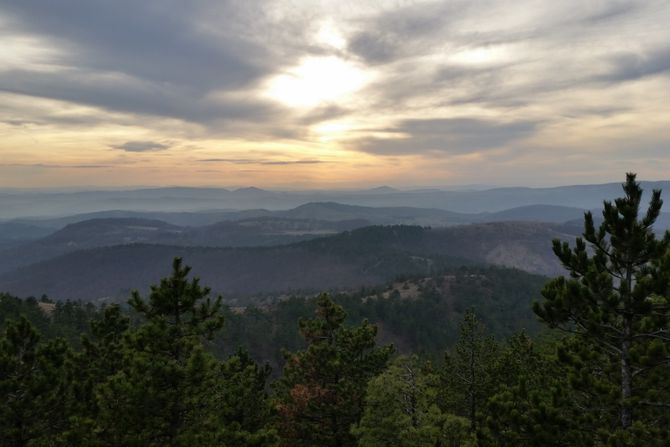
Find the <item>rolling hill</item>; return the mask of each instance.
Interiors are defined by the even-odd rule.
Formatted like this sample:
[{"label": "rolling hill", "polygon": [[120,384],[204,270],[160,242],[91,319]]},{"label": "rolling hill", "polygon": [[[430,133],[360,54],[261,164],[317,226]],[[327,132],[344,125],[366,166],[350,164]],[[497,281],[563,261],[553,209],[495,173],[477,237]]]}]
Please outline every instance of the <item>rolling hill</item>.
[{"label": "rolling hill", "polygon": [[547,224],[525,223],[488,223],[435,229],[410,226],[367,227],[330,236],[284,246],[231,248],[195,247],[139,244],[131,244],[77,251],[7,272],[0,276],[0,290],[23,296],[47,294],[57,299],[114,300],[126,298],[131,288],[143,290],[169,273],[171,258],[180,255],[213,290],[231,298],[274,293],[285,293],[298,290],[349,290],[383,283],[399,275],[428,273],[446,267],[472,263],[489,263],[518,268],[535,273],[554,275],[562,271],[551,252],[550,242],[552,238],[573,239],[569,228]]},{"label": "rolling hill", "polygon": [[0,249],[27,241],[36,239],[47,236],[52,231],[38,226],[37,226],[19,222],[0,222]]},{"label": "rolling hill", "polygon": [[187,246],[233,247],[242,246],[262,246],[287,244],[369,225],[368,221],[356,220],[331,222],[305,219],[289,219],[277,217],[263,217],[236,221],[223,221],[211,225],[196,227],[182,227],[157,220],[138,218],[101,218],[87,220],[70,224],[50,235],[40,239],[17,244],[0,252],[0,273],[61,255],[85,249],[141,243],[148,244]]}]

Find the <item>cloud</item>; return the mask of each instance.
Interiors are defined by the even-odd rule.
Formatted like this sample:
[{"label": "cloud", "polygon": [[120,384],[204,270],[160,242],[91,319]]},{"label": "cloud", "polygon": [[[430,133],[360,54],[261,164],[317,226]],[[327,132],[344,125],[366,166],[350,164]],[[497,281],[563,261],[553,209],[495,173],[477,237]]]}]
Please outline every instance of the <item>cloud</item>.
[{"label": "cloud", "polygon": [[590,25],[625,18],[644,8],[646,2],[644,1],[633,2],[618,0],[603,3],[595,11],[583,18],[583,23]]},{"label": "cloud", "polygon": [[175,0],[147,1],[140,4],[132,0],[118,0],[113,2],[80,0],[65,0],[55,3],[38,0],[4,3],[3,8],[20,30],[55,39],[69,51],[58,58],[58,62],[72,66],[87,67],[92,70],[119,72],[138,78],[159,82],[197,86],[205,90],[212,87],[235,86],[246,84],[265,72],[262,63],[265,49],[239,37],[235,20],[240,19],[241,14],[230,0],[218,2],[217,20],[222,20],[218,29],[228,31],[214,35],[199,25],[206,25],[201,15],[211,3],[200,1],[185,3]]},{"label": "cloud", "polygon": [[411,4],[395,9],[383,11],[368,21],[361,24],[360,30],[352,36],[349,45],[350,51],[372,64],[383,64],[397,61],[402,58],[425,54],[434,50],[433,45],[457,19],[464,16],[470,8],[468,2],[457,1],[449,2],[438,2],[432,1],[419,4]]},{"label": "cloud", "polygon": [[369,138],[361,141],[354,147],[361,151],[379,154],[390,155],[432,153],[459,154],[501,147],[508,143],[531,135],[537,127],[537,123],[528,121],[506,123],[470,118],[452,118],[446,119],[407,120],[400,123],[395,127],[383,130],[389,134],[389,138]]},{"label": "cloud", "polygon": [[[670,19],[670,7],[655,0],[595,2],[577,5],[572,2],[561,2],[540,8],[538,3],[499,0],[495,1],[437,1],[416,3],[382,12],[361,25],[350,41],[350,50],[370,64],[384,64],[382,76],[368,93],[378,93],[376,107],[412,107],[420,99],[434,107],[479,105],[502,109],[523,107],[541,102],[540,95],[550,92],[572,92],[576,89],[599,90],[604,82],[615,86],[632,79],[639,79],[668,71],[670,52],[658,42],[667,42],[670,32],[661,30],[660,23]],[[631,48],[626,54],[619,54],[622,47]]]},{"label": "cloud", "polygon": [[300,124],[308,125],[340,118],[353,113],[353,110],[334,105],[327,105],[308,111],[310,112],[296,121]]},{"label": "cloud", "polygon": [[670,72],[670,46],[664,48],[656,49],[644,54],[634,53],[617,54],[611,57],[609,61],[609,70],[606,74],[596,77],[596,81],[605,81],[611,83],[617,83],[641,79],[647,77]]},{"label": "cloud", "polygon": [[210,163],[226,163],[246,165],[247,164],[270,165],[306,165],[328,163],[327,161],[317,160],[269,160],[247,159],[221,158],[210,158],[208,159],[200,159],[199,162]]},{"label": "cloud", "polygon": [[261,39],[260,29],[272,33],[272,25],[266,22],[261,2],[251,0],[242,5],[231,0],[183,2],[175,0],[149,0],[140,3],[129,0],[114,1],[64,0],[58,4],[36,0],[5,3],[0,8],[1,29],[0,36],[28,36],[54,48],[48,57],[35,62],[40,66],[26,65],[0,71],[0,90],[23,95],[60,100],[114,111],[173,118],[202,125],[212,131],[225,131],[243,122],[256,124],[257,130],[269,124],[269,133],[275,133],[274,124],[286,111],[249,93],[260,81],[276,71],[280,62],[289,63],[296,57],[283,50],[280,61]]},{"label": "cloud", "polygon": [[112,168],[115,167],[111,165],[99,164],[79,164],[67,165],[59,164],[37,163],[30,163],[26,164],[20,163],[13,164],[0,164],[0,167],[17,168],[33,168],[56,169],[101,169]]},{"label": "cloud", "polygon": [[112,145],[111,148],[122,150],[128,152],[150,152],[163,151],[169,149],[170,146],[165,144],[149,141],[129,141],[119,145]]},{"label": "cloud", "polygon": [[187,86],[155,85],[138,79],[120,75],[110,76],[75,68],[58,74],[16,70],[0,72],[0,90],[12,93],[53,99],[91,106],[109,110],[154,116],[175,118],[205,125],[216,125],[223,128],[222,123],[226,121],[254,121],[267,122],[279,115],[279,111],[269,102],[251,99],[230,99],[223,97],[193,96],[193,92]]},{"label": "cloud", "polygon": [[37,125],[42,124],[38,121],[33,120],[15,119],[9,119],[5,120],[2,120],[2,123],[10,126],[14,126],[18,127],[30,125]]}]

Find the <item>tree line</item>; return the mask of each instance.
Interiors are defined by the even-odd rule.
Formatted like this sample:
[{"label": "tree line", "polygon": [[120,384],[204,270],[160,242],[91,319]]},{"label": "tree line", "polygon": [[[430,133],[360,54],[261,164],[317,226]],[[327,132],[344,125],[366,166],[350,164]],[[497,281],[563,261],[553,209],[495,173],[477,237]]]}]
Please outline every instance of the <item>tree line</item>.
[{"label": "tree line", "polygon": [[[7,322],[0,343],[0,445],[17,446],[353,446],[579,446],[670,445],[670,337],[668,323],[670,312],[670,234],[658,239],[652,229],[662,205],[659,191],[654,191],[647,212],[640,214],[642,192],[633,174],[628,174],[622,198],[604,204],[602,223],[596,224],[591,213],[586,214],[584,235],[572,245],[555,240],[553,249],[569,273],[548,282],[533,310],[548,328],[536,337],[521,331],[503,340],[494,338],[476,312],[465,310],[456,342],[438,359],[421,355],[399,355],[393,346],[377,342],[377,327],[367,321],[351,324],[342,306],[325,293],[314,301],[314,315],[297,321],[302,347],[283,351],[284,365],[278,376],[243,350],[217,356],[212,342],[227,322],[221,298],[213,296],[179,259],[175,259],[171,275],[152,287],[148,296],[133,293],[129,302],[132,314],[113,304],[97,312],[93,305],[67,308],[66,337],[49,337],[48,317],[41,309]],[[0,301],[3,307],[30,308],[5,295]]]}]

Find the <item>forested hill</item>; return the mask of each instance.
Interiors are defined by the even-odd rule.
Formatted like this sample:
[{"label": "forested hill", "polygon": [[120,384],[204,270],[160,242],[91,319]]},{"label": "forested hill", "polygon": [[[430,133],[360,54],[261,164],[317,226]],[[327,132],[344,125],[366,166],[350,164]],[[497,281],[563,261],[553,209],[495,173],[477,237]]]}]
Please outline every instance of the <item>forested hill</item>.
[{"label": "forested hill", "polygon": [[[460,322],[468,310],[475,310],[494,336],[503,339],[523,329],[533,335],[541,326],[531,310],[531,303],[540,298],[540,291],[548,278],[514,269],[491,267],[458,267],[430,276],[412,276],[377,287],[333,296],[334,300],[345,308],[349,324],[359,324],[366,319],[379,326],[379,343],[393,343],[401,353],[422,353],[436,359],[457,340]],[[210,348],[221,357],[233,354],[240,347],[246,349],[258,362],[268,362],[278,372],[283,364],[282,349],[304,349],[304,342],[299,335],[297,321],[312,316],[317,305],[314,296],[296,296],[245,307],[225,307],[225,326]],[[76,302],[40,302],[34,299],[23,300],[0,294],[0,334],[8,320],[16,320],[23,314],[47,338],[63,337],[75,346],[79,344],[81,333],[90,333],[89,320],[98,316],[100,308],[90,303]]]},{"label": "forested hill", "polygon": [[22,296],[46,294],[57,299],[108,300],[126,299],[131,289],[145,290],[168,272],[171,259],[176,256],[183,257],[215,292],[222,293],[228,298],[297,291],[347,290],[382,284],[400,275],[427,274],[445,267],[474,263],[489,263],[519,268],[530,272],[551,275],[561,271],[551,251],[551,239],[571,240],[570,228],[546,224],[524,223],[492,223],[436,229],[407,226],[368,227],[334,236],[279,247],[233,248],[213,248],[134,244],[78,251],[0,275],[0,290]]},{"label": "forested hill", "polygon": [[288,244],[369,225],[368,221],[350,220],[331,222],[311,219],[286,219],[279,217],[260,217],[235,221],[223,221],[204,226],[177,226],[159,220],[139,218],[96,218],[70,224],[48,236],[35,240],[17,244],[0,252],[0,273],[80,250],[136,243],[184,246],[234,247],[239,246],[264,246]]}]

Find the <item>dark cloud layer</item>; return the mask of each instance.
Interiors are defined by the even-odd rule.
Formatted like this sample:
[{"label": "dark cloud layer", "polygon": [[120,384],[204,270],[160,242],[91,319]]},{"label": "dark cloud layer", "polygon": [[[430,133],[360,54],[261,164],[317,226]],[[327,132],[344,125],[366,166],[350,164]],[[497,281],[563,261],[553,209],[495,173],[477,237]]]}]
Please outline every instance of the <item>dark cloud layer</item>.
[{"label": "dark cloud layer", "polygon": [[0,164],[0,167],[17,168],[29,168],[52,169],[103,169],[112,168],[115,167],[111,165],[99,164],[78,164],[68,165],[58,164],[36,163],[32,163],[30,164]]},{"label": "dark cloud layer", "polygon": [[353,36],[349,45],[350,50],[371,64],[389,63],[404,57],[408,57],[430,51],[435,43],[436,38],[444,34],[452,22],[463,16],[471,7],[465,2],[430,2],[421,4],[411,4],[404,7],[379,14],[370,21],[361,25],[362,29]]},{"label": "dark cloud layer", "polygon": [[249,164],[268,165],[307,165],[329,163],[325,161],[319,160],[273,160],[251,159],[220,158],[210,158],[208,159],[200,159],[199,162],[210,163],[227,163],[245,165]]},{"label": "dark cloud layer", "polygon": [[[67,101],[117,111],[181,119],[212,127],[221,126],[230,121],[269,122],[277,117],[277,107],[268,102],[246,98],[228,99],[224,94],[250,87],[276,69],[276,64],[264,45],[244,37],[243,32],[250,6],[256,4],[256,19],[262,19],[262,8],[258,2],[248,2],[246,9],[231,1],[205,1],[183,2],[174,0],[148,1],[121,0],[111,2],[100,0],[66,0],[55,2],[35,0],[23,0],[19,2],[7,2],[0,6],[0,13],[8,17],[9,34],[38,36],[58,48],[48,62],[55,70],[18,69],[0,72],[0,90],[8,92]],[[218,19],[214,24],[208,24],[205,19],[209,11]]]},{"label": "dark cloud layer", "polygon": [[216,87],[239,86],[254,80],[268,70],[261,65],[264,55],[264,48],[241,39],[234,32],[213,36],[198,28],[197,12],[213,3],[227,11],[222,17],[230,20],[219,24],[222,30],[233,29],[237,17],[232,1],[207,2],[199,1],[186,2],[175,0],[147,1],[121,0],[61,0],[56,2],[39,0],[22,0],[18,2],[5,2],[2,9],[8,12],[20,30],[55,39],[73,50],[58,61],[68,65],[112,72],[120,72],[137,78],[182,85],[186,84],[202,91]]},{"label": "dark cloud layer", "polygon": [[112,148],[122,150],[128,152],[151,152],[167,150],[170,146],[165,144],[149,141],[131,141],[118,145],[113,145]]},{"label": "dark cloud layer", "polygon": [[670,72],[670,46],[643,54],[637,53],[629,53],[619,54],[612,57],[609,64],[609,72],[604,75],[597,77],[596,80],[616,83],[640,79],[650,76],[658,75]]},{"label": "dark cloud layer", "polygon": [[272,104],[260,101],[248,100],[209,99],[200,95],[194,95],[189,86],[175,85],[157,85],[136,79],[124,77],[105,77],[95,73],[72,69],[66,73],[56,74],[17,70],[0,72],[0,90],[8,92],[72,102],[112,110],[152,116],[176,118],[205,125],[238,120],[252,120],[268,121],[279,113]]},{"label": "dark cloud layer", "polygon": [[380,154],[406,154],[431,152],[449,154],[458,154],[489,149],[503,146],[512,141],[520,139],[533,133],[538,123],[525,121],[509,123],[499,123],[494,121],[470,118],[451,119],[407,120],[390,129],[385,130],[390,133],[391,138],[373,138],[362,141],[358,147],[363,151]]}]

